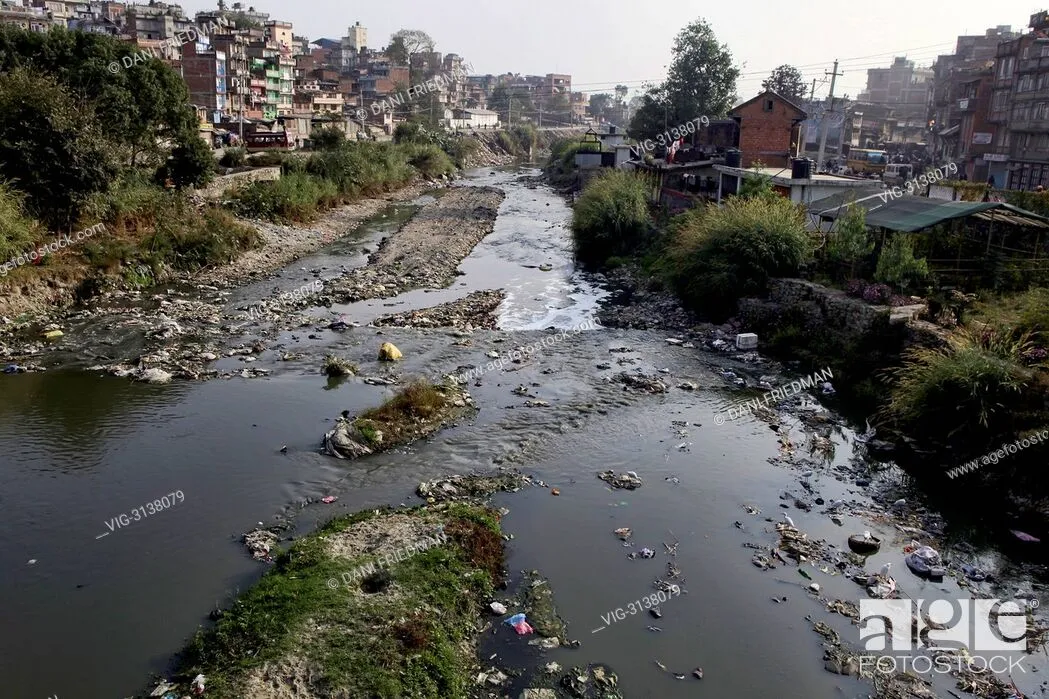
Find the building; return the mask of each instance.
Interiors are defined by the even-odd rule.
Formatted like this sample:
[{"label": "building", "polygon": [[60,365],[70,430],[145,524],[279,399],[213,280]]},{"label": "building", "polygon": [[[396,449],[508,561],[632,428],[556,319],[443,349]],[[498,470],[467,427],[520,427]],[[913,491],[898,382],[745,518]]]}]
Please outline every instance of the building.
[{"label": "building", "polygon": [[751,177],[768,177],[775,192],[797,203],[807,204],[847,190],[860,190],[871,187],[871,181],[867,179],[824,174],[815,174],[809,173],[807,177],[795,177],[791,169],[779,167],[735,167],[718,164],[712,168],[719,173],[717,200],[719,204],[725,197],[738,192],[744,179]]},{"label": "building", "polygon": [[449,121],[448,126],[454,130],[463,129],[496,129],[499,125],[499,116],[497,112],[481,109],[456,109],[452,111],[452,117]]},{"label": "building", "polygon": [[1049,12],[1042,11],[1031,16],[1029,33],[998,45],[993,70],[993,91],[988,121],[994,130],[991,143],[981,157],[987,164],[987,177],[994,177],[996,186],[1012,189],[1030,190],[1038,186],[1049,187]]},{"label": "building", "polygon": [[759,163],[772,167],[789,167],[791,158],[796,154],[800,136],[800,125],[806,118],[806,112],[798,106],[771,90],[766,90],[757,96],[737,106],[728,113],[739,125],[739,148],[742,152],[742,162],[747,168]]},{"label": "building", "polygon": [[53,17],[48,10],[41,8],[33,8],[19,5],[5,1],[0,4],[0,24],[17,26],[29,31],[40,32],[45,32],[56,26],[64,26],[64,22]]},{"label": "building", "polygon": [[890,67],[868,69],[867,87],[859,96],[857,101],[869,104],[890,107],[892,111],[891,141],[902,143],[918,143],[926,141],[929,95],[934,74],[932,69],[917,67],[904,57],[895,57]]},{"label": "building", "polygon": [[190,102],[196,106],[206,108],[209,112],[209,123],[220,123],[224,113],[228,114],[229,106],[227,99],[227,66],[225,53],[200,42],[188,42],[182,49],[182,58],[181,62],[182,74],[190,94]]}]

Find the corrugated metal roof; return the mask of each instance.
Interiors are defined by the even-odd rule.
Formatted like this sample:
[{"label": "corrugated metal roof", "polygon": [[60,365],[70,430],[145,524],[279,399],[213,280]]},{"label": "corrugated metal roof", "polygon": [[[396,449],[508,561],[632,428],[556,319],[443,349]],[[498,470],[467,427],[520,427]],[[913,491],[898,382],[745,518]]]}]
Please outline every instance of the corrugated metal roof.
[{"label": "corrugated metal roof", "polygon": [[[939,200],[916,196],[904,196],[893,199],[888,195],[883,203],[880,195],[866,198],[860,205],[867,209],[866,224],[870,227],[878,227],[893,231],[906,232],[920,231],[946,221],[973,216],[986,220],[1019,225],[1049,228],[1049,219],[1029,211],[1001,202],[971,202]],[[846,210],[835,207],[817,213],[825,218],[835,219]]]}]

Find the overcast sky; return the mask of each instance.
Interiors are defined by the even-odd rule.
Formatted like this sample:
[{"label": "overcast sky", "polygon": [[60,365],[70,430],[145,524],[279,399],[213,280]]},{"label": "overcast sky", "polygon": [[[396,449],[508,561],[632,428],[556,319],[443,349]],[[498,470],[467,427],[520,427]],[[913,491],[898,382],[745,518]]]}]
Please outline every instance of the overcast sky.
[{"label": "overcast sky", "polygon": [[[574,90],[591,93],[610,91],[618,82],[639,90],[643,82],[664,79],[674,36],[683,26],[700,17],[709,22],[721,42],[727,44],[743,73],[736,88],[741,99],[755,95],[771,68],[787,62],[798,67],[810,86],[813,77],[823,81],[835,58],[841,61],[836,95],[856,96],[866,83],[866,68],[887,66],[894,55],[904,55],[921,65],[929,65],[938,54],[952,52],[958,34],[981,34],[989,27],[1004,25],[1026,32],[1030,14],[1047,8],[1015,0],[988,1],[963,0],[856,5],[836,0],[806,0],[796,3],[766,0],[718,2],[695,0],[531,0],[523,3],[482,0],[466,3],[442,3],[431,0],[391,0],[353,4],[345,0],[245,0],[244,4],[293,23],[295,33],[312,39],[344,37],[347,27],[358,21],[368,29],[368,45],[381,49],[393,32],[403,28],[424,30],[434,38],[438,52],[462,54],[477,73],[572,74]],[[216,6],[211,1],[185,0],[183,6],[189,14]],[[827,94],[830,80],[817,87],[817,96]]]}]

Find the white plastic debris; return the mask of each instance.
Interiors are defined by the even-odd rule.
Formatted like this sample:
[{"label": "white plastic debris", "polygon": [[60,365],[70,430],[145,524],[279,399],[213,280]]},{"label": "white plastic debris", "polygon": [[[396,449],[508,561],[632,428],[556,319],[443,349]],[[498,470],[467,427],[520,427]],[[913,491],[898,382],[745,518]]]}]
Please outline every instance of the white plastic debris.
[{"label": "white plastic debris", "polygon": [[493,613],[497,615],[503,615],[507,613],[507,608],[502,604],[498,602],[493,602],[490,604],[490,608]]},{"label": "white plastic debris", "polygon": [[736,334],[735,342],[737,350],[752,350],[757,348],[758,344],[758,338],[757,334],[751,333]]}]

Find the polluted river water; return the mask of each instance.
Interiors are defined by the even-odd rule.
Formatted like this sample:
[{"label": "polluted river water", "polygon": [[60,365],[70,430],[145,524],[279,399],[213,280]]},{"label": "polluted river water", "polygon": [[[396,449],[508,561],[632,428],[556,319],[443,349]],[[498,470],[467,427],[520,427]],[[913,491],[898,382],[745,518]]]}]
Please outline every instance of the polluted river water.
[{"label": "polluted river water", "polygon": [[[305,534],[332,515],[387,504],[416,504],[418,481],[500,465],[513,466],[548,485],[495,496],[492,503],[509,511],[503,521],[511,582],[532,568],[547,576],[574,647],[544,651],[541,659],[567,668],[600,661],[617,673],[624,697],[861,697],[871,693],[870,683],[824,670],[824,639],[812,631],[812,621],[823,621],[854,647],[861,647],[860,628],[819,599],[860,601],[868,595],[834,568],[783,566],[759,571],[749,545],[772,546],[785,511],[799,530],[843,548],[848,534],[870,530],[885,543],[865,566],[872,573],[888,562],[906,598],[969,597],[951,581],[923,583],[903,566],[901,534],[848,475],[863,461],[863,441],[833,412],[817,409],[835,447],[833,457],[784,459],[783,435],[752,415],[720,424],[713,418],[744,400],[732,377],[797,377],[770,361],[666,343],[667,333],[594,327],[580,332],[608,292],[572,266],[568,206],[527,169],[474,172],[464,183],[497,186],[507,191],[494,230],[462,264],[463,275],[449,288],[319,310],[365,325],[380,314],[430,306],[482,289],[506,289],[498,330],[472,332],[469,345],[446,330],[354,328],[339,332],[280,333],[277,346],[300,355],[290,363],[268,350],[255,363],[271,372],[267,377],[152,386],[71,369],[0,377],[0,503],[6,518],[0,543],[0,629],[2,697],[110,699],[143,694],[152,674],[163,674],[190,635],[266,569],[247,554],[239,536],[260,522],[290,521],[289,537]],[[343,409],[354,413],[378,403],[394,389],[357,380],[330,382],[317,369],[331,351],[377,375],[376,348],[387,340],[403,350],[399,376],[433,376],[487,363],[491,354],[534,343],[543,345],[530,361],[485,374],[468,388],[481,409],[476,418],[404,449],[346,463],[318,453],[320,438]],[[229,303],[243,306],[273,289],[295,289],[312,271],[359,265],[361,253],[424,201],[389,209],[355,234],[233,295]],[[657,620],[641,604],[670,564],[679,569],[682,594],[664,601]],[[486,655],[519,656],[528,640],[501,626],[481,644]],[[1012,678],[1030,696],[1039,696],[1044,654],[1035,653]],[[665,382],[666,394],[625,390],[614,375],[640,372]],[[636,490],[613,490],[595,475],[608,469],[636,472],[645,483]],[[815,500],[850,502],[838,526],[819,506],[799,510],[794,498]],[[783,421],[790,439],[804,446],[807,423],[788,414]],[[144,516],[145,505],[177,491],[185,497]],[[931,675],[937,696],[950,696],[954,678]],[[869,476],[884,483],[902,479],[894,468]],[[524,677],[503,689],[516,698],[527,685]],[[633,531],[628,547],[612,533],[624,526]],[[657,552],[653,558],[629,558],[644,546]],[[1019,576],[1010,587],[1031,589],[1033,582]],[[571,331],[552,342],[550,327]],[[641,612],[616,616],[633,602]]]}]

